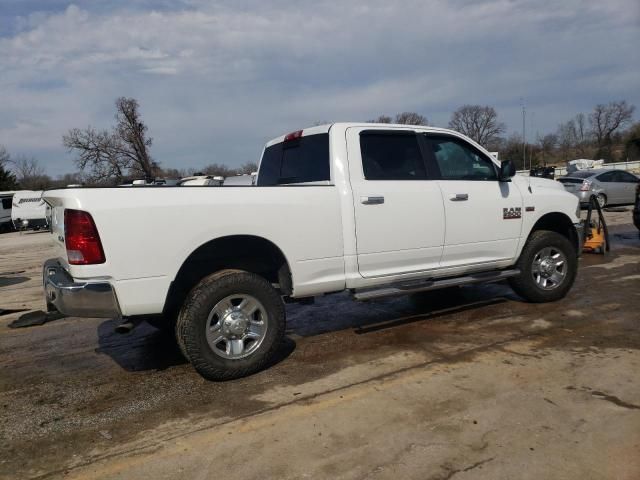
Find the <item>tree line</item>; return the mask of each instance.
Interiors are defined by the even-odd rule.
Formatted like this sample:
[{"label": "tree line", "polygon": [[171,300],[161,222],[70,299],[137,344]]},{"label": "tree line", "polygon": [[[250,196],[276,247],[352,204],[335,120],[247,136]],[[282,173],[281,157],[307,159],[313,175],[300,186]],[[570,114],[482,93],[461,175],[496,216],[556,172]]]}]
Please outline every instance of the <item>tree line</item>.
[{"label": "tree line", "polygon": [[[162,168],[150,153],[153,141],[141,116],[139,103],[133,98],[120,97],[115,102],[115,125],[108,129],[97,129],[91,126],[70,129],[62,138],[63,145],[75,155],[74,163],[78,172],[52,179],[35,158],[22,156],[12,158],[4,146],[0,145],[0,190],[53,188],[70,184],[101,185],[115,185],[135,179],[178,178],[196,174],[227,176],[252,172],[258,168],[255,162],[247,162],[239,168],[232,168],[223,164],[213,163],[201,169],[187,168]],[[471,138],[491,151],[499,151],[501,159],[512,159],[519,169],[535,166],[560,164],[575,158],[603,159],[607,162],[640,159],[640,122],[633,122],[634,106],[622,100],[597,105],[588,114],[580,113],[560,124],[554,132],[536,136],[534,142],[525,142],[519,133],[514,132],[506,136],[506,125],[499,120],[495,107],[484,105],[462,105],[451,114],[448,127]],[[427,116],[414,112],[402,112],[394,116],[382,115],[368,121],[378,123],[393,123],[411,125],[430,125]]]},{"label": "tree line", "polygon": [[[514,132],[505,137],[506,125],[499,121],[497,111],[492,106],[472,105],[463,105],[452,113],[447,127],[469,137],[489,150],[499,152],[501,158],[514,160],[518,169],[538,166],[562,164],[569,160],[580,158],[595,159],[603,159],[607,162],[640,160],[640,122],[633,122],[634,106],[623,100],[596,105],[589,114],[580,113],[558,126],[555,132],[542,135],[537,134],[534,142],[524,142],[521,134]],[[394,116],[382,115],[370,121],[380,123],[394,123],[416,125],[429,125],[428,118],[413,112],[405,112]]]}]

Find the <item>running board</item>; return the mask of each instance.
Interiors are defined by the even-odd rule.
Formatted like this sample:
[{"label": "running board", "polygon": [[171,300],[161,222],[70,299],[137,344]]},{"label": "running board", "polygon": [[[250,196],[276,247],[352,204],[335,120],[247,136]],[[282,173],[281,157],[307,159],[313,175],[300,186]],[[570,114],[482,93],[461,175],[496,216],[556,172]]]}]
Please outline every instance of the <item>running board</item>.
[{"label": "running board", "polygon": [[374,300],[380,298],[410,294],[419,292],[478,283],[488,283],[500,281],[520,274],[520,269],[512,269],[508,270],[492,271],[472,274],[460,277],[456,277],[441,279],[416,281],[382,287],[358,289],[353,293],[354,300],[363,301]]}]

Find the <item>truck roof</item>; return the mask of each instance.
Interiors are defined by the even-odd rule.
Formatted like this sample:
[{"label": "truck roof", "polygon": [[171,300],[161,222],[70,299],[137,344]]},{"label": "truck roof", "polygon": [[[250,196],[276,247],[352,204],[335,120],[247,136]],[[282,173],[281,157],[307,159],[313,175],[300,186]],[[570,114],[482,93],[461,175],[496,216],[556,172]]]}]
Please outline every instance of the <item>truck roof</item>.
[{"label": "truck roof", "polygon": [[300,136],[314,135],[317,134],[328,133],[331,128],[338,127],[342,129],[346,129],[352,127],[368,127],[372,126],[399,129],[413,128],[431,132],[452,133],[459,134],[456,132],[449,129],[429,126],[400,124],[363,122],[335,122],[306,128],[287,133],[273,139],[267,142],[266,147],[282,142],[283,142],[286,136],[294,133],[301,132]]}]

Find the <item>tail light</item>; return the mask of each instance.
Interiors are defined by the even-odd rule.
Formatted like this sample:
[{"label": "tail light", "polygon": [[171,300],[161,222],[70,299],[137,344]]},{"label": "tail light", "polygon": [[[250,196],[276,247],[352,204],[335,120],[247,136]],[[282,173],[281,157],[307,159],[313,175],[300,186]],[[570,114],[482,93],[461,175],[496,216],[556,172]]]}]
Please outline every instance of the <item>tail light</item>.
[{"label": "tail light", "polygon": [[584,180],[581,186],[580,191],[589,191],[591,188],[592,182],[588,180]]},{"label": "tail light", "polygon": [[91,215],[87,212],[79,210],[65,209],[64,214],[65,236],[65,242],[69,264],[80,265],[99,264],[105,262],[105,257],[97,229]]}]

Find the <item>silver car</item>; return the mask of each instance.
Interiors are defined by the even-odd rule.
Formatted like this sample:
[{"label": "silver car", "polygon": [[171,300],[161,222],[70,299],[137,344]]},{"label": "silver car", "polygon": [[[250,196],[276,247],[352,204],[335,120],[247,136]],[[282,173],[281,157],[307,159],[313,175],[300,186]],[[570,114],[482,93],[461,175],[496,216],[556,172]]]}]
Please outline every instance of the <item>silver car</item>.
[{"label": "silver car", "polygon": [[611,169],[595,169],[593,170],[585,170],[574,172],[558,179],[564,186],[567,191],[576,195],[582,204],[588,204],[591,195],[596,195],[598,202],[602,208],[606,205],[621,204],[634,204],[636,187],[640,182],[640,178],[626,171]]}]

